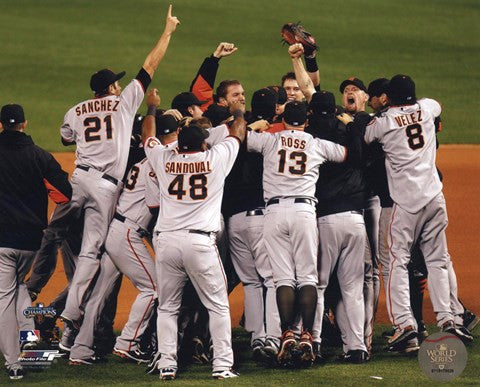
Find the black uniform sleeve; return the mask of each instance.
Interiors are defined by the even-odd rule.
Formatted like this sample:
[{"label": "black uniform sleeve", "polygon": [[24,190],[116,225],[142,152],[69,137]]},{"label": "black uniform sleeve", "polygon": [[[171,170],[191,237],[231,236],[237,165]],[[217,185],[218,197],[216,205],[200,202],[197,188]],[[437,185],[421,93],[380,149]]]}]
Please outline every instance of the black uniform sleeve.
[{"label": "black uniform sleeve", "polygon": [[147,71],[142,67],[138,74],[137,73],[136,79],[141,83],[144,90],[145,92],[147,89],[151,82],[151,78]]},{"label": "black uniform sleeve", "polygon": [[43,154],[41,156],[44,160],[43,180],[49,196],[57,204],[69,202],[72,196],[72,188],[68,179],[68,173],[62,170],[61,166],[51,154],[43,150],[41,150]]},{"label": "black uniform sleeve", "polygon": [[214,101],[213,94],[213,90],[216,77],[219,65],[219,59],[212,55],[204,60],[192,82],[190,87],[190,91],[201,101],[208,101],[200,107],[204,112]]}]

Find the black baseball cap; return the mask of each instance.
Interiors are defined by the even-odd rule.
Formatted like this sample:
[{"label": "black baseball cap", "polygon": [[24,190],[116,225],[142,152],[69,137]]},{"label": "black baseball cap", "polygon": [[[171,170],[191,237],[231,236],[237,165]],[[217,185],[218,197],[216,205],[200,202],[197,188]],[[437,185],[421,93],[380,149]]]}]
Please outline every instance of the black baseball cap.
[{"label": "black baseball cap", "polygon": [[156,132],[157,136],[161,136],[169,134],[176,131],[178,127],[178,121],[173,115],[169,114],[165,114],[161,111],[157,111],[155,120],[156,124]]},{"label": "black baseball cap", "polygon": [[205,112],[204,111],[203,117],[207,117],[211,122],[212,126],[217,126],[222,122],[229,118],[229,117],[233,115],[230,113],[229,108],[225,106],[221,106],[215,103],[212,103],[208,108]]},{"label": "black baseball cap", "polygon": [[7,126],[11,126],[26,122],[25,121],[25,117],[23,107],[17,104],[7,104],[2,107],[0,115],[0,121],[3,125]]},{"label": "black baseball cap", "polygon": [[208,101],[200,101],[193,93],[189,92],[182,92],[174,97],[171,104],[171,108],[179,110],[184,116],[189,115],[187,109],[189,106],[196,105],[201,106]]},{"label": "black baseball cap", "polygon": [[416,98],[415,83],[408,75],[396,74],[390,81],[387,88],[387,94],[393,105],[399,105],[403,104],[407,105],[416,103]]},{"label": "black baseball cap", "polygon": [[329,115],[333,115],[335,113],[336,109],[335,97],[334,97],[333,93],[324,90],[319,92],[314,93],[311,100],[309,105],[309,109],[315,114],[323,116]]},{"label": "black baseball cap", "polygon": [[295,101],[291,101],[286,104],[284,112],[283,119],[287,124],[294,126],[299,126],[303,125],[306,121],[307,117],[307,108],[304,102]]},{"label": "black baseball cap", "polygon": [[368,93],[370,98],[374,97],[380,97],[384,92],[385,94],[387,89],[389,82],[390,81],[386,78],[379,78],[374,80],[369,84],[367,93]]},{"label": "black baseball cap", "polygon": [[284,87],[280,86],[268,86],[267,88],[277,94],[277,104],[278,104],[282,105],[286,103],[288,99],[286,91]]},{"label": "black baseball cap", "polygon": [[201,146],[205,139],[209,137],[209,133],[207,130],[195,125],[190,125],[185,127],[179,132],[178,139],[178,146],[180,151],[196,151],[201,150]]},{"label": "black baseball cap", "polygon": [[263,119],[267,120],[271,120],[275,114],[276,110],[276,105],[278,101],[277,95],[268,88],[262,88],[262,89],[255,91],[252,97],[251,104],[251,110],[252,118],[256,120]]},{"label": "black baseball cap", "polygon": [[349,85],[354,85],[365,92],[367,92],[367,89],[364,84],[361,80],[355,77],[350,77],[342,82],[339,89],[342,94],[343,94],[345,88]]},{"label": "black baseball cap", "polygon": [[115,74],[112,70],[108,69],[103,69],[98,71],[91,76],[90,82],[90,86],[93,91],[97,94],[102,92],[106,90],[108,86],[114,83],[123,77],[126,73],[125,71]]}]

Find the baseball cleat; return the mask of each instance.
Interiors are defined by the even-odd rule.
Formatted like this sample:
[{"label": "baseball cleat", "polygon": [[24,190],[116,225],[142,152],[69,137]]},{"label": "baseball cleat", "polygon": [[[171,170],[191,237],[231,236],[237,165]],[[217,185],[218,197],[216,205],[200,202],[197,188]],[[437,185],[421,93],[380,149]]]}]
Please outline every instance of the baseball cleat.
[{"label": "baseball cleat", "polygon": [[279,345],[277,343],[278,339],[268,338],[267,338],[265,342],[265,345],[260,349],[261,353],[261,359],[263,362],[272,364],[276,363],[279,349]]},{"label": "baseball cleat", "polygon": [[60,316],[60,320],[64,322],[69,328],[70,329],[75,332],[79,331],[81,324],[79,321],[72,320],[62,315]]},{"label": "baseball cleat", "polygon": [[282,365],[288,365],[292,361],[293,355],[292,351],[297,347],[297,342],[295,338],[294,332],[291,330],[287,330],[283,332],[282,336],[280,349],[278,353],[277,358],[278,362]]},{"label": "baseball cleat", "polygon": [[231,369],[227,370],[213,371],[212,376],[215,379],[220,379],[235,378],[240,376],[237,372]]},{"label": "baseball cleat", "polygon": [[315,354],[313,348],[313,339],[311,335],[308,331],[303,331],[300,338],[298,345],[298,349],[300,353],[300,360],[302,364],[308,366],[312,365],[315,359]]},{"label": "baseball cleat", "polygon": [[408,326],[403,329],[396,329],[394,334],[388,341],[388,351],[393,352],[401,352],[405,349],[407,345],[409,340],[416,338],[418,336],[418,332],[414,328],[413,326]]},{"label": "baseball cleat", "polygon": [[251,346],[252,348],[252,356],[255,361],[261,361],[263,357],[262,350],[265,345],[265,344],[262,340],[258,339],[255,339],[252,344]]},{"label": "baseball cleat", "polygon": [[402,352],[403,352],[406,354],[413,354],[419,351],[420,347],[418,338],[409,339],[405,347]]},{"label": "baseball cleat", "polygon": [[82,365],[92,365],[101,363],[105,363],[105,359],[93,356],[85,359],[81,359],[69,358],[69,365],[77,366]]},{"label": "baseball cleat", "polygon": [[320,342],[316,342],[314,341],[312,345],[313,345],[313,349],[315,356],[315,362],[317,363],[321,363],[325,360],[324,359],[321,352],[321,344]]},{"label": "baseball cleat", "polygon": [[60,342],[59,345],[60,350],[64,352],[69,352],[71,351],[71,347]]},{"label": "baseball cleat", "polygon": [[205,348],[203,342],[200,338],[196,337],[195,336],[192,340],[194,349],[192,356],[193,361],[198,364],[205,364],[209,363],[210,359],[207,353],[205,352]]},{"label": "baseball cleat", "polygon": [[472,332],[477,326],[480,322],[480,318],[470,311],[466,309],[463,315],[463,326],[470,332]]},{"label": "baseball cleat", "polygon": [[367,351],[361,350],[350,350],[343,356],[342,360],[347,363],[356,364],[362,364],[367,362],[370,358],[370,357]]},{"label": "baseball cleat", "polygon": [[134,361],[138,363],[149,363],[150,357],[149,355],[138,350],[130,351],[114,348],[113,353],[114,355],[124,359],[130,360]]},{"label": "baseball cleat", "polygon": [[454,335],[461,339],[464,344],[467,344],[473,342],[473,337],[469,331],[463,326],[456,326],[453,321],[447,321],[447,322],[443,324],[441,329],[443,333],[444,332],[449,333]]},{"label": "baseball cleat", "polygon": [[381,337],[387,340],[387,341],[391,339],[391,338],[395,333],[395,329],[391,328],[393,329],[386,331],[382,332],[381,336],[383,336]]},{"label": "baseball cleat", "polygon": [[159,376],[161,380],[174,380],[176,376],[176,369],[174,368],[163,368],[161,369],[160,370],[160,376]]},{"label": "baseball cleat", "polygon": [[8,371],[8,375],[11,380],[19,380],[23,378],[24,376],[24,372],[22,367],[17,365],[13,365]]},{"label": "baseball cleat", "polygon": [[418,340],[419,338],[420,342],[424,342],[422,341],[429,336],[429,334],[425,325],[423,321],[419,321],[421,322],[418,325]]},{"label": "baseball cleat", "polygon": [[161,353],[159,352],[157,352],[151,359],[147,366],[147,368],[145,372],[148,374],[155,374],[159,372],[158,363],[159,359],[160,361]]}]

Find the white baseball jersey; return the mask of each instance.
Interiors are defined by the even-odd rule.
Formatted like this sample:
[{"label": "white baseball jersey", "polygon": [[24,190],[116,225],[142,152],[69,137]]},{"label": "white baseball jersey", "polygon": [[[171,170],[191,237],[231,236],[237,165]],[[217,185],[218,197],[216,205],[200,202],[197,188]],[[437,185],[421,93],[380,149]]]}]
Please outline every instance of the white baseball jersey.
[{"label": "white baseball jersey", "polygon": [[230,171],[238,153],[240,142],[236,137],[229,136],[206,152],[179,153],[161,145],[159,141],[154,136],[146,140],[145,147],[146,155],[156,174],[160,188],[160,209],[155,231],[161,232],[188,229],[215,232],[220,231],[220,211],[225,178]]},{"label": "white baseball jersey", "polygon": [[346,157],[346,148],[332,142],[316,138],[300,130],[284,130],[273,134],[268,132],[260,133],[249,131],[247,141],[247,150],[262,153],[264,157],[263,185],[265,201],[278,197],[298,196],[311,197],[314,201],[315,187],[319,172],[319,166],[326,161],[343,162]]},{"label": "white baseball jersey", "polygon": [[440,116],[441,110],[440,104],[432,99],[420,99],[416,104],[391,107],[379,117],[372,120],[366,128],[365,139],[367,143],[377,140],[382,143],[386,156],[386,166],[388,182],[391,197],[399,206],[412,213],[416,213],[441,192],[442,186],[435,166],[436,150],[436,143],[434,118]]},{"label": "white baseball jersey", "polygon": [[[147,229],[152,216],[146,204],[153,202],[155,197],[159,197],[159,192],[157,178],[146,158],[137,163],[131,168],[122,192],[119,198],[116,211],[131,221],[135,222],[142,228]],[[149,186],[149,191],[145,188]]]},{"label": "white baseball jersey", "polygon": [[144,98],[144,90],[142,84],[137,79],[133,79],[125,88],[119,96],[111,95],[99,98],[93,98],[80,103],[71,108],[66,114],[61,129],[61,136],[67,141],[76,141],[76,165],[86,165],[108,174],[120,180],[124,174],[127,163],[134,116]]}]

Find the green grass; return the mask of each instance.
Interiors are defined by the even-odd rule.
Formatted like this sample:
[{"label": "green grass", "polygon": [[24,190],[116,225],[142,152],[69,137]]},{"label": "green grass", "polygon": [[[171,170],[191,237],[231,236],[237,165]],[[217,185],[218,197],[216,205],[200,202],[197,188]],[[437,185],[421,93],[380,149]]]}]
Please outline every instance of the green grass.
[{"label": "green grass", "polygon": [[[417,95],[438,99],[443,105],[444,132],[440,136],[441,143],[480,143],[480,118],[476,113],[480,96],[480,3],[476,0],[407,0],[400,2],[392,0],[336,0],[268,1],[246,0],[238,2],[224,1],[174,0],[174,13],[182,22],[172,40],[170,48],[154,79],[153,86],[160,89],[164,107],[168,107],[174,94],[187,89],[203,58],[211,53],[220,41],[235,42],[240,50],[231,57],[223,59],[217,79],[237,78],[244,84],[249,102],[253,91],[268,84],[278,84],[282,75],[292,67],[285,49],[280,43],[279,29],[283,23],[300,20],[316,37],[320,47],[318,58],[322,79],[322,88],[334,91],[339,98],[338,85],[348,76],[355,75],[368,82],[377,77],[405,73],[411,75],[417,83]],[[0,0],[1,49],[0,70],[0,105],[16,101],[24,106],[30,123],[29,130],[38,144],[50,150],[64,150],[60,143],[58,129],[67,110],[76,103],[90,96],[89,77],[95,71],[106,66],[118,71],[125,69],[129,78],[135,76],[145,57],[162,32],[168,1],[149,0],[18,0],[14,1]]]},{"label": "green grass", "polygon": [[[304,386],[324,384],[329,385],[355,386],[380,385],[413,386],[432,386],[437,385],[423,374],[419,367],[417,357],[407,358],[399,355],[382,352],[384,343],[379,334],[388,327],[379,325],[375,329],[374,346],[375,355],[369,363],[362,365],[344,365],[335,360],[338,350],[329,350],[329,356],[324,365],[316,365],[309,369],[301,370],[270,369],[257,365],[251,360],[247,334],[241,329],[234,329],[234,345],[236,368],[241,374],[240,378],[217,383],[232,386]],[[146,375],[144,366],[124,362],[110,354],[107,364],[91,366],[68,366],[66,360],[62,359],[48,370],[37,373],[30,373],[23,379],[22,384],[47,386],[54,385],[80,386],[87,385],[130,385],[143,386],[159,384],[158,376]],[[181,369],[172,385],[179,386],[206,386],[212,383],[210,365],[191,365]],[[480,346],[477,335],[477,342],[468,347],[468,365],[462,374],[449,384],[455,385],[480,385]],[[0,384],[6,383],[7,379],[6,375],[0,375]],[[370,376],[381,376],[383,380],[375,380]],[[428,327],[433,333],[437,328]]]}]

